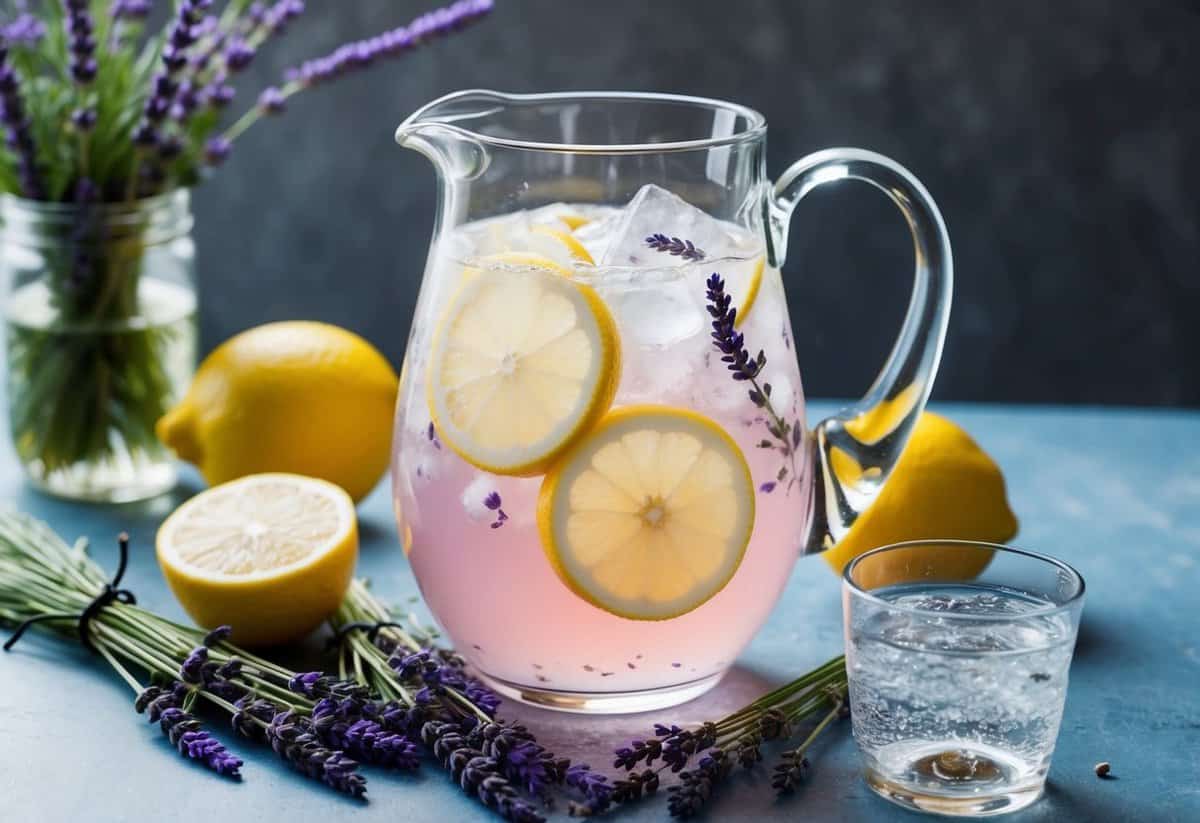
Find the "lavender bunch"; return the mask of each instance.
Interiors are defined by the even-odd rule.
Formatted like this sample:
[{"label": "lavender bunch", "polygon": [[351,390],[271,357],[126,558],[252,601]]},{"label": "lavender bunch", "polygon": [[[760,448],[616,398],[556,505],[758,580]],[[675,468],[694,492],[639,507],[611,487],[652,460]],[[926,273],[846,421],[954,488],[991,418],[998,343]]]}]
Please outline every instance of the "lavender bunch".
[{"label": "lavender bunch", "polygon": [[612,781],[582,765],[568,767],[564,783],[579,796],[568,808],[572,816],[590,816],[602,813],[615,806],[630,803],[657,792],[663,771],[679,775],[676,782],[668,786],[668,811],[674,817],[691,817],[701,812],[723,782],[738,767],[750,770],[763,760],[762,744],[791,738],[797,726],[815,715],[824,715],[798,747],[784,753],[773,774],[773,787],[781,794],[792,792],[808,770],[807,752],[820,733],[844,712],[847,684],[843,657],[839,657],[758,699],[722,719],[684,728],[677,725],[655,724],[652,735],[629,743],[615,750],[614,767],[627,772],[624,778]]},{"label": "lavender bunch", "polygon": [[[201,701],[228,715],[233,731],[249,739],[269,744],[281,759],[302,773],[337,790],[360,798],[365,792],[365,778],[358,772],[359,762],[406,771],[416,767],[416,743],[381,724],[386,708],[371,699],[361,686],[319,673],[296,673],[229,644],[227,627],[207,633],[175,623],[133,604],[131,596],[121,597],[86,553],[83,541],[71,548],[41,522],[19,513],[0,512],[0,622],[27,625],[30,618],[77,637],[102,657],[136,694],[134,710],[147,713],[184,757],[195,760],[221,775],[237,776],[243,764],[200,725],[192,710]],[[147,687],[134,673],[138,668],[156,683]]]},{"label": "lavender bunch", "polygon": [[270,42],[280,42],[306,7],[301,0],[276,0],[266,5],[239,0],[176,0],[164,27],[149,30],[145,24],[152,5],[146,0],[48,0],[0,24],[0,192],[31,200],[76,205],[79,191],[87,189],[89,209],[66,212],[79,226],[43,237],[45,280],[54,317],[45,325],[60,332],[15,325],[7,352],[15,390],[9,393],[13,434],[21,458],[42,483],[53,485],[57,477],[86,476],[94,466],[114,459],[161,459],[162,449],[153,428],[172,403],[175,388],[164,365],[179,334],[157,323],[137,324],[144,303],[138,299],[146,248],[142,231],[132,228],[113,238],[105,220],[113,215],[134,226],[147,199],[198,184],[228,158],[237,139],[260,118],[280,114],[294,95],[446,37],[490,11],[493,0],[462,0],[379,36],[343,46],[325,57],[304,62],[277,85],[248,96],[249,109],[238,119],[226,116],[253,59]]},{"label": "lavender bunch", "polygon": [[331,623],[339,634],[339,677],[354,679],[386,701],[381,723],[385,728],[419,738],[464,789],[510,820],[541,820],[530,805],[518,800],[521,793],[548,803],[554,789],[564,783],[570,764],[544,748],[527,728],[495,719],[499,698],[483,684],[468,674],[462,657],[435,645],[436,637],[411,619],[403,626],[396,624],[390,610],[371,594],[364,581],[355,580]]}]

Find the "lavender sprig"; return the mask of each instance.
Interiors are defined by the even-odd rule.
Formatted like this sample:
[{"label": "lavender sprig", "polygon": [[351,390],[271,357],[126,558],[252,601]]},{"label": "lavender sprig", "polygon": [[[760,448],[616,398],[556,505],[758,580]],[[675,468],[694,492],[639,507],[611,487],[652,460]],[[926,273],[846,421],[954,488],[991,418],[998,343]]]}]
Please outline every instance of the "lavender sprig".
[{"label": "lavender sprig", "polygon": [[[422,15],[408,24],[368,39],[345,44],[326,56],[305,61],[298,67],[285,71],[285,83],[253,107],[216,139],[223,151],[206,153],[211,162],[221,162],[225,159],[233,142],[264,115],[278,113],[290,97],[304,90],[324,84],[348,73],[363,69],[382,59],[400,56],[441,37],[448,36],[489,13],[493,7],[493,0],[459,0],[450,5]],[[275,17],[268,10],[261,25],[276,31],[287,22],[283,17]]]},{"label": "lavender sprig", "polygon": [[290,710],[275,715],[266,729],[267,740],[279,756],[302,773],[352,797],[360,798],[365,795],[366,788],[365,779],[357,773],[358,763],[338,751],[326,747],[321,741],[305,718]]},{"label": "lavender sprig", "polygon": [[[790,751],[776,771],[777,791],[785,784],[793,786],[799,778],[794,772],[801,760],[807,769],[806,752],[818,735],[844,711],[847,684],[843,658],[837,657],[809,673],[773,691],[720,720],[707,722],[692,728],[655,724],[653,737],[632,742],[615,750],[614,767],[631,771],[639,767],[653,775],[669,769],[679,774],[679,783],[670,787],[669,812],[676,817],[691,817],[703,809],[720,783],[731,773],[735,765],[750,769],[762,760],[761,746],[764,741],[788,739],[798,723],[825,710],[826,714],[797,750]],[[607,797],[599,786],[603,779],[568,771],[568,783],[597,798],[580,804],[574,813],[591,814],[603,810],[612,803],[621,802],[615,793]]]},{"label": "lavender sprig", "polygon": [[691,261],[701,261],[705,259],[706,253],[697,247],[689,240],[683,240],[677,237],[671,237],[660,233],[656,233],[645,238],[646,244],[652,249]]},{"label": "lavender sprig", "polygon": [[94,56],[96,44],[93,34],[94,26],[89,7],[89,0],[63,0],[64,18],[70,56],[70,73],[78,85],[88,85],[95,79],[98,67]]},{"label": "lavender sprig", "polygon": [[4,42],[0,40],[0,120],[3,124],[8,147],[16,156],[21,193],[24,197],[36,199],[45,196],[32,133],[31,123],[27,115],[19,80],[13,68],[8,63],[8,50]]},{"label": "lavender sprig", "polygon": [[788,493],[799,480],[795,456],[802,442],[803,430],[799,420],[788,422],[777,413],[771,402],[772,387],[770,383],[760,383],[758,378],[766,364],[766,355],[761,349],[752,358],[745,344],[744,335],[736,329],[737,310],[732,304],[731,296],[726,292],[724,279],[714,272],[706,283],[707,310],[712,318],[711,338],[714,346],[721,354],[721,359],[735,381],[749,383],[748,396],[752,403],[767,414],[766,429],[775,441],[761,440],[758,447],[779,450],[789,463],[780,468],[774,479],[761,485],[760,490],[767,494],[775,490],[777,484],[786,481]]},{"label": "lavender sprig", "polygon": [[511,784],[501,773],[497,762],[478,749],[471,746],[456,724],[431,720],[422,727],[422,740],[465,792],[475,796],[485,805],[493,809],[504,818],[515,823],[542,823],[546,819],[521,798]]},{"label": "lavender sprig", "polygon": [[165,690],[157,686],[149,686],[140,693],[135,702],[135,709],[140,713],[149,709],[150,722],[158,722],[164,734],[184,757],[198,761],[217,774],[239,778],[243,761],[229,752],[223,745],[202,728],[199,721],[179,707],[181,687]]}]

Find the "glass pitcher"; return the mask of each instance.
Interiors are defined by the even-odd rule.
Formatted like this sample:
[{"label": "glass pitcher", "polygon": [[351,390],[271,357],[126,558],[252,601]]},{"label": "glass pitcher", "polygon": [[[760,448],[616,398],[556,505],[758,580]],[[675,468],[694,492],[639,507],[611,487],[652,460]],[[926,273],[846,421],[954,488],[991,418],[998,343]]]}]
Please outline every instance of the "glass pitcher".
[{"label": "glass pitcher", "polygon": [[[431,159],[441,182],[436,225],[402,370],[391,473],[401,539],[426,601],[456,647],[494,689],[508,697],[547,707],[586,712],[630,712],[665,707],[693,698],[715,685],[768,617],[798,557],[836,543],[882,488],[925,404],[938,364],[950,308],[953,263],[943,220],[924,186],[895,162],[868,151],[837,147],[800,159],[772,186],[765,169],[766,120],[740,104],[676,95],[608,92],[517,95],[477,90],[454,93],[426,105],[399,126],[397,141]],[[791,211],[814,187],[844,179],[868,181],[886,193],[902,212],[912,232],[916,262],[915,287],[900,336],[878,379],[859,403],[809,429],[781,276]]]}]

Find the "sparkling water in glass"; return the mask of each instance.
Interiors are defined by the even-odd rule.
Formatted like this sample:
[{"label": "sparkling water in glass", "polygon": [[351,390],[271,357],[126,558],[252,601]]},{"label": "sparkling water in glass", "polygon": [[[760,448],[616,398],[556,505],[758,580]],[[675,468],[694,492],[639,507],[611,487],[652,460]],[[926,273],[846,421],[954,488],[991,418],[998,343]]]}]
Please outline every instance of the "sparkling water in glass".
[{"label": "sparkling water in glass", "polygon": [[1076,570],[1052,558],[998,545],[958,541],[920,541],[886,547],[864,554],[846,567],[843,590],[847,660],[854,735],[865,761],[865,778],[872,789],[891,801],[918,810],[965,817],[998,814],[1025,807],[1040,797],[1061,721],[1071,660],[1083,600],[1084,582]]}]

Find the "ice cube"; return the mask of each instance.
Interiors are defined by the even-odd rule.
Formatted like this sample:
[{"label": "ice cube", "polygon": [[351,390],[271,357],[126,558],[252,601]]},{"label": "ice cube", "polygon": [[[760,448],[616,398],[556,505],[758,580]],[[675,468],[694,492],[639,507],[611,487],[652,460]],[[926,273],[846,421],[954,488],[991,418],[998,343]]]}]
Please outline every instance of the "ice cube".
[{"label": "ice cube", "polygon": [[685,342],[702,345],[706,327],[706,317],[703,305],[703,284],[699,278],[688,278],[678,270],[661,270],[640,269],[635,271],[610,271],[597,278],[593,283],[616,318],[622,341],[633,346],[660,349],[675,347]]},{"label": "ice cube", "polygon": [[605,266],[683,265],[689,263],[687,259],[656,251],[647,246],[646,238],[654,234],[661,234],[689,241],[704,252],[706,259],[745,256],[745,250],[739,248],[738,239],[731,226],[713,217],[669,191],[654,184],[644,185],[623,210],[622,218],[610,238],[600,262]]},{"label": "ice cube", "polygon": [[586,223],[575,229],[573,233],[576,239],[581,242],[595,261],[601,261],[606,253],[609,243],[624,218],[624,211],[616,209],[610,209],[602,211],[596,210]]}]

